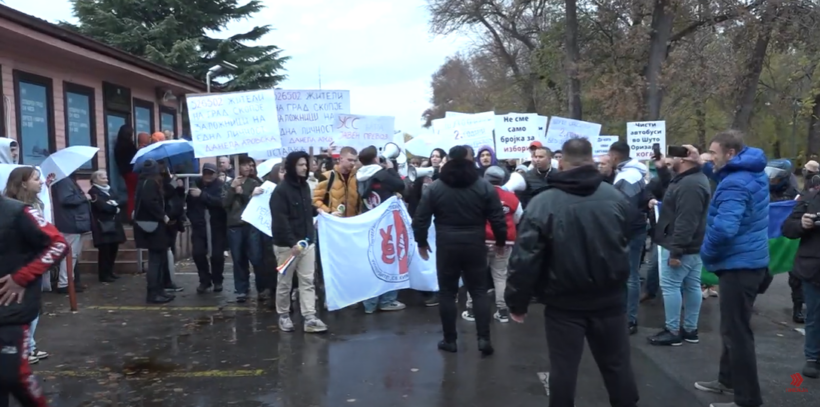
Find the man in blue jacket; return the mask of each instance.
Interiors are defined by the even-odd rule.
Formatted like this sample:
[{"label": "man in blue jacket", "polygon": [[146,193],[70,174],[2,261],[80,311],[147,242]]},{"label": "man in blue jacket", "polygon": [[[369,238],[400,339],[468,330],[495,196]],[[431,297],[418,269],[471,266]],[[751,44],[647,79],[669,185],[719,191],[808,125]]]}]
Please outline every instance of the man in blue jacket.
[{"label": "man in blue jacket", "polygon": [[734,395],[734,403],[712,403],[711,407],[756,407],[762,405],[762,401],[757,372],[754,338],[750,324],[753,303],[768,272],[769,257],[768,246],[768,231],[769,181],[764,171],[767,161],[765,154],[762,150],[744,145],[743,133],[730,129],[716,135],[709,148],[713,161],[704,165],[704,172],[715,178],[718,183],[708,213],[706,233],[700,252],[704,267],[719,276],[720,296],[721,331],[723,345],[718,380],[709,382],[696,382],[695,387],[700,390],[714,393]]}]

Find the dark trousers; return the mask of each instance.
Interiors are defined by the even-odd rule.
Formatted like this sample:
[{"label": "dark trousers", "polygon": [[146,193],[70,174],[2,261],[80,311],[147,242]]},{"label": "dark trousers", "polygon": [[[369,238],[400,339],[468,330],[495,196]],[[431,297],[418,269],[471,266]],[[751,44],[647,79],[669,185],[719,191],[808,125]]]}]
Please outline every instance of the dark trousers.
[{"label": "dark trousers", "polygon": [[768,270],[764,269],[751,270],[738,270],[718,271],[720,294],[719,298],[721,319],[720,328],[723,345],[720,363],[719,382],[734,390],[734,401],[738,406],[747,407],[756,407],[762,405],[762,400],[757,370],[754,337],[750,324],[753,305],[762,284],[765,280]]},{"label": "dark trousers", "polygon": [[235,293],[245,295],[249,294],[250,288],[250,265],[253,265],[255,273],[257,273],[256,279],[257,293],[261,289],[268,287],[268,282],[266,281],[267,273],[264,266],[260,233],[256,228],[248,224],[228,228],[228,242],[233,263],[233,268],[235,289]]},{"label": "dark trousers", "polygon": [[549,386],[550,392],[549,407],[571,407],[575,406],[576,383],[584,346],[585,338],[601,373],[609,395],[611,407],[636,407],[639,399],[638,391],[630,361],[630,348],[626,313],[622,312],[612,316],[590,316],[545,309],[545,324],[550,362]]},{"label": "dark trousers", "polygon": [[439,308],[445,341],[454,342],[457,338],[456,322],[457,318],[457,296],[459,288],[459,278],[463,279],[464,284],[471,296],[472,300],[478,339],[490,339],[490,302],[487,292],[489,285],[487,270],[487,246],[481,245],[447,246],[438,246],[436,261],[440,303]]},{"label": "dark trousers", "polygon": [[164,292],[165,281],[164,280],[164,275],[167,271],[168,263],[168,258],[167,249],[160,250],[148,250],[148,268],[146,272],[147,290],[148,295],[151,296],[162,295]]},{"label": "dark trousers", "polygon": [[802,305],[804,304],[803,281],[792,272],[788,272],[788,283],[791,289],[791,295],[793,303]]},{"label": "dark trousers", "polygon": [[110,243],[97,246],[98,252],[98,275],[101,280],[107,277],[114,275],[114,268],[119,248],[119,243]]},{"label": "dark trousers", "polygon": [[13,396],[22,407],[47,407],[47,402],[42,389],[37,379],[33,374],[28,361],[29,325],[7,325],[0,327],[0,369],[0,407],[9,407],[9,396]]},{"label": "dark trousers", "polygon": [[192,229],[191,239],[192,247],[192,255],[199,277],[199,281],[201,285],[209,286],[215,284],[221,285],[223,281],[225,258],[224,254],[227,236],[227,229],[212,228],[211,241],[211,255],[209,260],[208,255],[208,251],[207,230],[205,226],[197,226]]}]

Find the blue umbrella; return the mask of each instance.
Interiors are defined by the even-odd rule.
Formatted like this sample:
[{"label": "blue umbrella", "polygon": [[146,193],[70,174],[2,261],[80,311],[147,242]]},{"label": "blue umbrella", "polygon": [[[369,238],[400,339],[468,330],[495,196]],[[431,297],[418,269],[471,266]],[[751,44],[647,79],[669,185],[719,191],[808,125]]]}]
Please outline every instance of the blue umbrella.
[{"label": "blue umbrella", "polygon": [[171,168],[173,168],[174,160],[184,160],[184,158],[188,158],[193,151],[193,146],[191,142],[187,140],[167,140],[154,143],[139,150],[132,160],[134,167],[134,171],[139,171],[145,161],[149,159],[157,161],[168,160]]}]

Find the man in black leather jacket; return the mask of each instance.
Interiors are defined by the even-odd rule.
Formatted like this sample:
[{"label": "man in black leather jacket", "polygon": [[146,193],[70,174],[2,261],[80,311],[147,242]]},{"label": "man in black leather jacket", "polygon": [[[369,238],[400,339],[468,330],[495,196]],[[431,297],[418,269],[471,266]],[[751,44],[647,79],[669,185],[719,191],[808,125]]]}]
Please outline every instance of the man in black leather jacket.
[{"label": "man in black leather jacket", "polygon": [[490,285],[487,261],[487,247],[485,241],[485,230],[488,220],[496,238],[495,249],[501,252],[505,249],[507,230],[502,204],[494,187],[478,175],[478,171],[466,148],[461,145],[450,149],[448,162],[442,167],[439,179],[431,184],[423,194],[416,211],[412,226],[421,257],[427,259],[430,250],[427,238],[431,219],[435,216],[437,258],[436,262],[439,286],[440,314],[445,338],[438,345],[439,349],[449,352],[457,352],[457,333],[456,329],[458,281],[461,276],[472,298],[478,338],[478,348],[485,356],[494,353],[490,338],[490,303],[487,294]]},{"label": "man in black leather jacket", "polygon": [[61,261],[67,253],[68,247],[66,240],[54,226],[46,221],[38,210],[21,202],[0,196],[0,213],[4,214],[0,219],[0,290],[0,364],[0,405],[7,405],[9,395],[13,396],[24,407],[46,407],[47,402],[37,380],[32,374],[28,363],[29,325],[40,313],[41,282],[42,274]]},{"label": "man in black leather jacket", "polygon": [[561,170],[549,175],[549,188],[533,198],[518,226],[518,237],[511,256],[505,298],[514,321],[523,322],[533,293],[540,294],[545,306],[548,348],[551,365],[550,386],[550,401],[552,405],[573,406],[578,368],[586,339],[601,370],[612,406],[637,406],[638,392],[630,362],[630,347],[626,324],[626,282],[630,275],[629,243],[631,222],[629,203],[624,195],[611,185],[604,182],[592,159],[592,146],[587,139],[572,139],[563,144]]}]

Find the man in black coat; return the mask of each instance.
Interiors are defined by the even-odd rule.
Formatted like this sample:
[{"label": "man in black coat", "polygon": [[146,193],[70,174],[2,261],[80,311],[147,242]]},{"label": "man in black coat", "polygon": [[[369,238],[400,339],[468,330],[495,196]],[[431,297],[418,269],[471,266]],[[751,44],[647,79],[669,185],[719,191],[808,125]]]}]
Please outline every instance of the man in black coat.
[{"label": "man in black coat", "polygon": [[517,194],[522,205],[526,208],[530,200],[537,194],[545,189],[548,184],[548,175],[556,170],[551,167],[552,155],[549,149],[545,147],[537,146],[533,151],[532,155],[533,163],[533,168],[528,171],[524,176],[526,183],[526,189]]},{"label": "man in black coat", "polygon": [[456,327],[458,282],[461,277],[472,298],[478,338],[478,349],[485,355],[492,355],[493,349],[490,338],[490,304],[487,292],[489,284],[485,227],[488,221],[496,238],[495,249],[502,253],[506,244],[507,229],[503,208],[498,194],[493,186],[478,175],[478,171],[464,146],[457,146],[450,149],[448,162],[442,167],[439,179],[431,184],[423,194],[416,211],[412,226],[421,257],[427,259],[429,255],[428,232],[432,217],[435,217],[437,255],[436,262],[439,286],[440,314],[445,338],[438,345],[439,350],[457,352],[457,334]]},{"label": "man in black coat", "polygon": [[550,384],[550,404],[554,406],[574,406],[578,368],[586,341],[589,345],[601,372],[613,406],[637,406],[638,391],[630,363],[630,346],[626,324],[626,282],[630,274],[629,243],[630,213],[629,203],[624,195],[603,180],[592,159],[592,146],[587,139],[572,139],[564,143],[561,171],[550,174],[548,189],[534,197],[527,208],[517,230],[518,234],[509,265],[510,272],[505,297],[514,321],[523,322],[533,293],[540,294],[545,305],[546,334],[551,365]]},{"label": "man in black coat", "polygon": [[198,293],[204,293],[213,286],[213,292],[221,292],[223,288],[223,275],[225,260],[224,252],[226,247],[227,233],[227,215],[222,204],[222,194],[223,182],[218,179],[216,165],[209,163],[203,165],[202,176],[194,181],[194,185],[189,188],[187,198],[187,213],[191,226],[192,256],[197,268],[199,279]]}]

